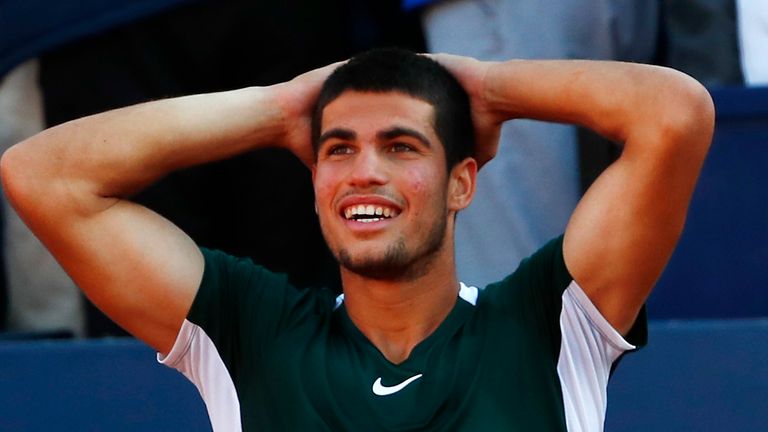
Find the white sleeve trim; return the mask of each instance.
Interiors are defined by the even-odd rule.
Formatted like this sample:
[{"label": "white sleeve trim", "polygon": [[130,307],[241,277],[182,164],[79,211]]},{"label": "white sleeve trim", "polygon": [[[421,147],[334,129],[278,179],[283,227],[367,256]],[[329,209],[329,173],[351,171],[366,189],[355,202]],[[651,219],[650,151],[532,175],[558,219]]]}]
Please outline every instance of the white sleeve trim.
[{"label": "white sleeve trim", "polygon": [[190,344],[191,344],[199,327],[191,324],[188,320],[184,320],[178,334],[173,346],[168,354],[157,353],[157,358],[158,362],[172,368],[176,368],[176,366],[188,352]]},{"label": "white sleeve trim", "polygon": [[562,309],[560,317],[561,345],[557,368],[562,390],[567,429],[570,432],[586,432],[603,431],[607,401],[607,386],[611,368],[616,359],[625,351],[635,349],[635,346],[627,342],[608,322],[600,313],[578,284],[574,280],[562,295]]},{"label": "white sleeve trim", "polygon": [[239,401],[233,381],[226,367],[213,342],[202,328],[185,319],[176,340],[170,352],[166,356],[158,353],[157,358],[160,363],[178,370],[196,386],[206,406],[213,430],[217,432],[242,432]]},{"label": "white sleeve trim", "polygon": [[564,295],[572,298],[576,305],[580,307],[585,315],[589,318],[595,328],[602,334],[606,341],[612,344],[617,349],[623,351],[633,350],[638,347],[629,343],[624,338],[607,320],[599,311],[579,285],[574,280],[569,286]]}]

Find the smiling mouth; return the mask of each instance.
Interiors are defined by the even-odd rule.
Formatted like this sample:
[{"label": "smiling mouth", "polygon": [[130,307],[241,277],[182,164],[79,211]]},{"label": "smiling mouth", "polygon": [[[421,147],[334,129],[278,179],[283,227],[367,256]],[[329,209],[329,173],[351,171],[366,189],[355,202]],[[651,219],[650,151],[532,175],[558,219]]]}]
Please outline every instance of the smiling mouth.
[{"label": "smiling mouth", "polygon": [[367,223],[377,222],[396,217],[400,212],[396,209],[391,207],[368,204],[359,204],[346,207],[343,212],[343,216],[348,220],[353,220],[358,222]]}]

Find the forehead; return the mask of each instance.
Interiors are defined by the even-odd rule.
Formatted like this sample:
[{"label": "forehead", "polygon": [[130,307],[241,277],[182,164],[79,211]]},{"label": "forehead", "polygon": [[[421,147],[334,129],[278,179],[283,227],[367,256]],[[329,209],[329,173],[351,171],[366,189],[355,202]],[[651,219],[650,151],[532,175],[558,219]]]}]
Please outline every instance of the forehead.
[{"label": "forehead", "polygon": [[347,90],[327,105],[323,111],[321,126],[321,132],[334,128],[342,128],[355,130],[390,126],[395,124],[416,129],[434,136],[434,109],[431,104],[421,99],[399,92],[391,92],[379,93]]}]

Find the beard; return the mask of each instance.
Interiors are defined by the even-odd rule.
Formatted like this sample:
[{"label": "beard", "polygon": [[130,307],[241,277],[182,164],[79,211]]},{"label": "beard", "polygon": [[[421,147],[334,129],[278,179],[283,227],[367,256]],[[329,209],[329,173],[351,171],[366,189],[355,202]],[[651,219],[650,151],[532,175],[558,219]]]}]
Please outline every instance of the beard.
[{"label": "beard", "polygon": [[352,272],[370,279],[394,281],[409,281],[422,276],[428,272],[445,242],[447,222],[445,216],[436,219],[438,222],[432,226],[426,239],[414,251],[408,251],[404,237],[400,238],[388,246],[384,254],[378,257],[371,256],[359,257],[352,257],[347,249],[342,248],[334,255],[341,266]]}]

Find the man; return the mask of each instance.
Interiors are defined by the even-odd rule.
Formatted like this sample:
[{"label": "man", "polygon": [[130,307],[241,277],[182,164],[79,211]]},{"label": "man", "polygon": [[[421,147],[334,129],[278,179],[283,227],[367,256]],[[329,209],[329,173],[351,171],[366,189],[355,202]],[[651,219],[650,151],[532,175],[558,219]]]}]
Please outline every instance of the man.
[{"label": "man", "polygon": [[[429,58],[386,49],[361,55],[347,63],[313,71],[280,85],[158,101],[80,119],[46,131],[10,149],[1,160],[4,185],[15,207],[90,298],[119,324],[161,352],[161,361],[182,371],[201,391],[215,430],[600,430],[604,419],[606,385],[611,366],[622,353],[644,342],[641,306],[668,259],[682,229],[688,203],[711,138],[714,112],[708,94],[698,83],[678,72],[650,66],[616,63],[559,61],[487,63],[456,56],[435,56],[458,80]],[[328,290],[296,291],[281,277],[251,263],[198,247],[172,224],[126,198],[167,172],[269,145],[286,148],[311,166],[318,214],[328,245],[340,263],[344,296],[336,299]],[[575,211],[564,236],[549,243],[504,280],[480,290],[458,283],[453,256],[453,228],[457,213],[471,203],[478,167],[493,157],[501,122],[522,117],[583,124],[626,145],[622,157],[597,180]],[[472,122],[477,146],[471,153]]]}]

